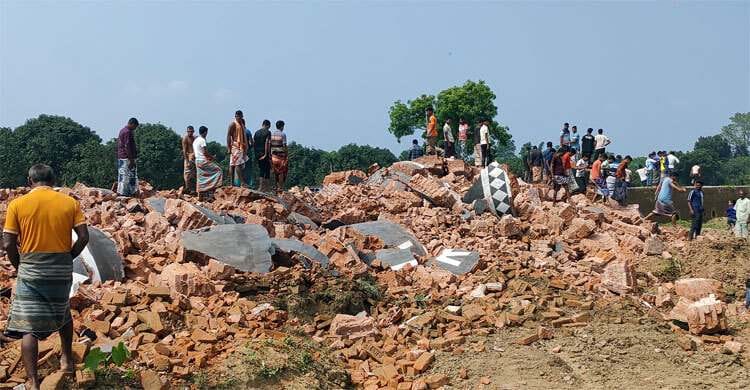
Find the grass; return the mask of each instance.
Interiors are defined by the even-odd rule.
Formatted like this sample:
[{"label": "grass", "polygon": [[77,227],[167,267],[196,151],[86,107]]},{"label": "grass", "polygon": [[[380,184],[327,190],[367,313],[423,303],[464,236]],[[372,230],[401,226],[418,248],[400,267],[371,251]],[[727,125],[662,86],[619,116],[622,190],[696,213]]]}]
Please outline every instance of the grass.
[{"label": "grass", "polygon": [[[727,230],[727,225],[726,218],[720,217],[722,218],[716,218],[703,222],[703,229]],[[689,230],[691,228],[692,220],[688,218],[689,219],[681,219],[676,222],[678,226]],[[664,225],[667,226],[672,225],[670,221],[660,222],[660,225]]]},{"label": "grass", "polygon": [[660,264],[654,274],[658,278],[664,281],[668,282],[672,282],[676,280],[681,276],[682,272],[681,265],[676,259],[672,258],[673,259],[662,259]]}]

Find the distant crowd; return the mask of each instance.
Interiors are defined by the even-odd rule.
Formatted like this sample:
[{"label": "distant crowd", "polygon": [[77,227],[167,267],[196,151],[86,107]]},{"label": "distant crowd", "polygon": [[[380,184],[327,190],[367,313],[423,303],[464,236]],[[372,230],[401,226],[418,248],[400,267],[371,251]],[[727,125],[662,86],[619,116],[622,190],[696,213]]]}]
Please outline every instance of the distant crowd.
[{"label": "distant crowd", "polygon": [[[466,160],[470,156],[467,145],[470,131],[470,124],[463,118],[458,119],[458,137],[453,134],[452,126],[453,122],[451,118],[447,118],[442,126],[443,142],[443,156],[447,158],[458,158]],[[412,146],[409,151],[409,159],[414,160],[426,154],[431,155],[439,154],[437,143],[439,136],[437,119],[431,106],[426,111],[426,144],[423,148],[417,139],[412,140]],[[480,118],[475,125],[475,129],[472,133],[474,140],[474,160],[478,166],[486,167],[491,161],[490,134],[489,130],[491,123],[489,118]]]},{"label": "distant crowd", "polygon": [[[284,187],[288,172],[288,147],[284,120],[278,120],[275,124],[276,129],[271,132],[271,121],[263,120],[260,128],[254,132],[247,128],[243,113],[239,109],[227,127],[226,142],[227,154],[229,158],[229,175],[233,186],[251,187],[253,182],[251,166],[254,160],[258,168],[258,191],[281,191]],[[223,169],[216,162],[216,157],[209,152],[207,140],[208,129],[205,125],[199,127],[197,137],[193,125],[188,125],[185,134],[182,138],[182,150],[184,173],[184,185],[182,190],[184,194],[196,194],[201,199],[211,199],[214,190],[223,185]],[[134,134],[139,125],[137,118],[130,118],[126,126],[119,131],[117,152],[118,164],[117,194],[125,196],[132,196],[138,192],[137,166],[138,152]],[[271,172],[275,180],[271,183]]]}]

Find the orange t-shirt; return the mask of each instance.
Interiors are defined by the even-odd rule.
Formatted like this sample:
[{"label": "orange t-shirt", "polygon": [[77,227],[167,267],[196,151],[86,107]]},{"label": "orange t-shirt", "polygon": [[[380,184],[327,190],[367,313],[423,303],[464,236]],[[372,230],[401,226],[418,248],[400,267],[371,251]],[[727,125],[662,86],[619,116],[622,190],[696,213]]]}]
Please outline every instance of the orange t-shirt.
[{"label": "orange t-shirt", "polygon": [[20,253],[65,253],[70,252],[72,245],[72,228],[86,223],[85,218],[77,201],[71,197],[53,190],[51,187],[42,186],[35,188],[28,194],[13,200],[8,207],[3,231],[18,235],[20,246]]},{"label": "orange t-shirt", "polygon": [[427,132],[427,136],[430,137],[437,137],[438,133],[437,132],[437,120],[434,114],[429,117],[428,121]]},{"label": "orange t-shirt", "polygon": [[590,174],[590,179],[593,181],[601,177],[601,171],[602,161],[598,159],[593,163]]}]

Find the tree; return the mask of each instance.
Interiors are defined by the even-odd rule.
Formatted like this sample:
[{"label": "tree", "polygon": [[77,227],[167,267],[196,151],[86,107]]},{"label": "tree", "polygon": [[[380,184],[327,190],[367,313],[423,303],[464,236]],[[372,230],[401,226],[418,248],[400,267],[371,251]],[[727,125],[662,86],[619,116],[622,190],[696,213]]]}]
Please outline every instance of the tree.
[{"label": "tree", "polygon": [[21,161],[19,154],[20,146],[17,138],[10,128],[0,128],[0,188],[13,188],[24,185],[26,175],[25,173],[28,169]]},{"label": "tree", "polygon": [[722,164],[723,185],[750,185],[750,156],[740,156],[731,159]]},{"label": "tree", "polygon": [[43,114],[36,118],[27,120],[25,124],[15,129],[15,139],[24,141],[19,143],[18,154],[23,168],[27,169],[34,164],[43,163],[52,167],[58,178],[66,177],[64,168],[66,163],[75,157],[76,147],[91,141],[101,143],[101,138],[90,129],[66,117]]},{"label": "tree", "polygon": [[139,178],[147,181],[158,189],[179,188],[183,183],[183,167],[181,145],[181,137],[172,130],[161,124],[154,124],[144,123],[139,126],[135,133],[138,152],[138,172]]},{"label": "tree", "polygon": [[732,148],[725,138],[720,135],[712,135],[714,136],[699,137],[694,146],[694,151],[703,150],[720,160],[726,160],[732,157]]},{"label": "tree", "polygon": [[750,112],[746,113],[735,113],[735,115],[730,118],[730,124],[722,127],[721,131],[721,135],[730,143],[734,150],[736,156],[741,155],[747,155],[750,144]]},{"label": "tree", "polygon": [[366,172],[369,166],[376,163],[383,167],[387,167],[397,161],[396,157],[387,149],[365,145],[349,144],[341,147],[338,151],[330,153],[334,170],[347,170],[358,169]]},{"label": "tree", "polygon": [[116,180],[116,154],[117,142],[114,138],[106,144],[102,144],[93,140],[81,145],[76,146],[74,153],[75,157],[66,163],[63,176],[61,178],[62,183],[67,186],[73,186],[76,182],[80,182],[92,187],[96,187],[109,189]]},{"label": "tree", "polygon": [[405,104],[398,100],[393,104],[389,110],[390,122],[389,131],[396,137],[399,144],[402,137],[413,135],[416,129],[420,129],[424,130],[426,126],[426,116],[425,112],[428,107],[435,107],[435,97],[431,95],[423,95],[415,99],[409,101]]},{"label": "tree", "polygon": [[318,149],[308,148],[294,142],[288,144],[289,162],[289,173],[287,179],[287,186],[291,187],[296,186],[316,186],[320,184],[325,176],[333,170],[332,161],[326,152]]}]

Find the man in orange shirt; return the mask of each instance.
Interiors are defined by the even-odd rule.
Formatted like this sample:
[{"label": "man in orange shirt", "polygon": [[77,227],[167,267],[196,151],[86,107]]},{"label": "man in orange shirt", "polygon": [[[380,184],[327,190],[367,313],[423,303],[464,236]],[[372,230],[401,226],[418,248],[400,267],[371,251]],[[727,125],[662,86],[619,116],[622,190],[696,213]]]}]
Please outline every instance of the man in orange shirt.
[{"label": "man in orange shirt", "polygon": [[437,154],[436,146],[438,134],[437,129],[437,120],[434,114],[434,111],[432,107],[428,107],[426,111],[427,117],[427,127],[426,131],[427,141],[427,154]]},{"label": "man in orange shirt", "polygon": [[[30,193],[14,200],[8,206],[3,233],[3,246],[11,263],[17,270],[16,286],[4,335],[11,338],[22,338],[21,346],[23,362],[33,390],[39,389],[40,383],[37,372],[38,340],[43,339],[56,332],[60,334],[62,355],[60,361],[61,370],[71,374],[75,367],[72,355],[73,324],[70,312],[69,295],[72,282],[73,259],[79,255],[87,245],[89,236],[85,218],[77,201],[51,188],[55,181],[53,170],[48,165],[38,164],[30,168],[28,180],[32,188]],[[72,244],[71,229],[77,234],[77,241]]]},{"label": "man in orange shirt", "polygon": [[605,179],[602,175],[602,164],[606,158],[605,154],[599,154],[596,160],[593,164],[591,168],[590,174],[590,178],[591,182],[595,184],[595,190],[593,194],[592,201],[596,200],[597,195],[601,195],[603,202],[608,195],[608,192]]}]

